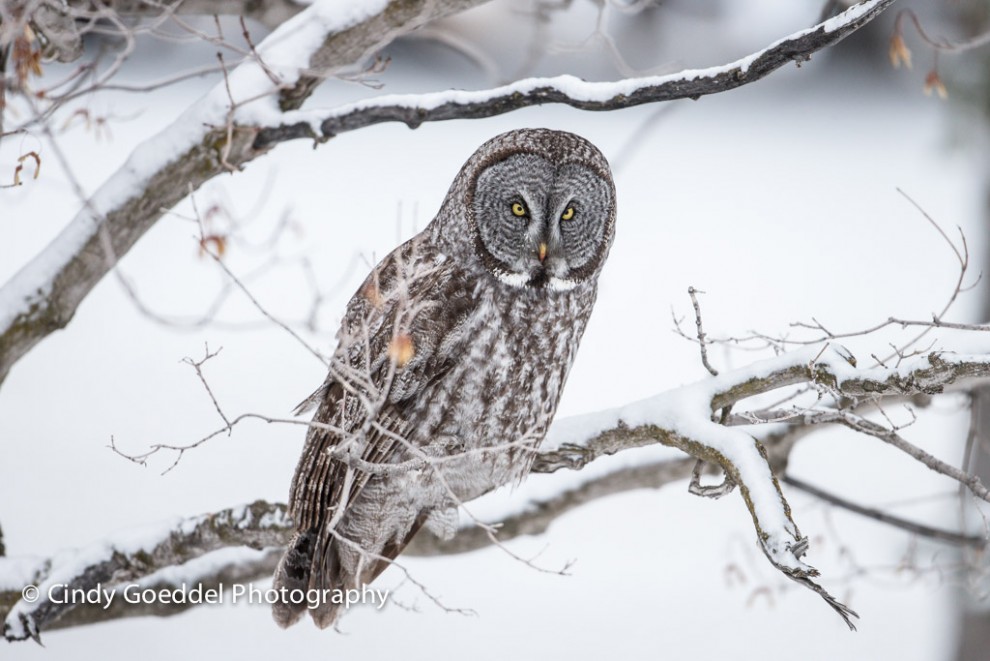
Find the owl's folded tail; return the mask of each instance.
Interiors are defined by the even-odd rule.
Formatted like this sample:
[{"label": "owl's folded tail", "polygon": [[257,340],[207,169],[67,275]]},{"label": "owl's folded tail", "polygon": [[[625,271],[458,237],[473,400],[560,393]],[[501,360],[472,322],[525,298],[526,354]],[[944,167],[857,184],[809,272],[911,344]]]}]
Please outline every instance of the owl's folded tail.
[{"label": "owl's folded tail", "polygon": [[[273,604],[272,616],[280,627],[286,628],[295,624],[308,609],[314,621],[321,628],[326,628],[332,625],[337,618],[339,605],[328,600],[322,600],[317,597],[335,586],[327,584],[327,578],[336,577],[339,562],[332,544],[326,549],[316,549],[323,546],[317,543],[317,531],[311,530],[303,532],[296,533],[292,539],[275,572],[273,587],[280,595],[280,600]],[[323,557],[329,571],[318,576],[320,585],[314,585],[312,570],[314,555],[317,551]]]},{"label": "owl's folded tail", "polygon": [[341,594],[369,584],[382,573],[408,544],[428,518],[429,512],[421,512],[409,528],[403,527],[390,541],[379,547],[369,544],[365,548],[347,538],[337,538],[334,533],[315,528],[295,533],[275,572],[273,587],[281,596],[273,605],[273,618],[283,629],[293,625],[308,611],[316,625],[322,629],[332,626],[345,606],[339,598]]}]

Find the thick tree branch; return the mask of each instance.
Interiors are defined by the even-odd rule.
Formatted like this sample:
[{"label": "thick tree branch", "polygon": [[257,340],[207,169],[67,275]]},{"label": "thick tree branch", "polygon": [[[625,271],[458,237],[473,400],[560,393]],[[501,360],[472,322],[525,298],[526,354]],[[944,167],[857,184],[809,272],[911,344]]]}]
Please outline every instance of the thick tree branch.
[{"label": "thick tree branch", "polygon": [[[599,457],[649,445],[663,444],[679,448],[695,458],[662,460],[622,467],[570,485],[548,500],[525,503],[501,517],[497,541],[543,532],[552,520],[575,507],[606,495],[637,488],[655,488],[690,476],[697,457],[718,466],[737,483],[752,514],[759,541],[772,563],[789,577],[820,593],[848,621],[850,613],[810,580],[817,572],[798,560],[808,545],[793,523],[773,472],[781,473],[793,444],[786,433],[778,440],[765,439],[768,450],[740,431],[725,437],[728,428],[712,422],[712,414],[724,405],[801,382],[827,387],[844,398],[899,396],[942,391],[965,380],[990,378],[990,357],[937,354],[919,357],[897,369],[853,367],[847,352],[806,350],[780,356],[618,409],[557,421],[533,464],[533,473],[553,473],[562,468],[580,470]],[[6,612],[5,635],[12,640],[30,637],[51,628],[72,606],[58,603],[63,589],[133,581],[156,585],[168,583],[149,574],[166,567],[176,567],[178,577],[191,582],[194,569],[183,569],[192,560],[226,547],[281,548],[292,529],[282,504],[257,503],[158,527],[140,536],[130,535],[126,544],[107,543],[61,557],[60,563],[38,562],[23,582],[38,585],[41,599],[31,604],[20,600],[20,590],[0,590],[0,612]],[[451,541],[423,536],[410,547],[409,553],[431,555],[472,551],[495,542],[488,530],[469,521]],[[209,586],[224,582],[223,577],[246,581],[270,573],[274,554],[259,554],[196,576]],[[115,610],[110,614],[87,609],[64,623],[85,623],[134,613]],[[827,420],[828,410],[820,418],[793,416],[789,423],[797,427],[826,421],[844,425],[842,418]],[[0,585],[16,584],[9,571],[13,559],[0,559]],[[936,461],[920,455],[913,458],[937,471],[960,478]],[[878,429],[850,426],[857,431],[880,437]],[[164,614],[160,608],[141,612]],[[958,537],[974,544],[975,537]]]},{"label": "thick tree branch", "polygon": [[[561,420],[553,426],[534,464],[534,472],[550,472],[562,468],[579,469],[597,458],[630,448],[654,444],[673,435],[671,430],[657,425],[631,425],[626,421],[652,415],[671,405],[670,398],[688,388],[702,388],[710,394],[710,412],[714,413],[751,397],[801,383],[820,385],[852,402],[892,396],[930,395],[944,392],[947,387],[968,379],[990,377],[990,356],[971,356],[934,352],[906,363],[900,368],[875,367],[864,369],[855,367],[855,360],[842,348],[830,348],[825,351],[813,348],[795,352],[757,363],[744,370],[736,370],[705,381],[620,408]],[[731,421],[735,423],[744,421],[736,414]]]},{"label": "thick tree branch", "polygon": [[[21,589],[0,589],[0,618],[6,620],[4,635],[9,639],[37,638],[44,631],[142,615],[168,616],[182,612],[196,604],[128,603],[118,598],[105,609],[103,604],[72,605],[52,602],[46,598],[51,588],[57,601],[62,601],[65,589],[91,589],[97,585],[136,583],[143,589],[173,589],[194,584],[208,590],[269,577],[293,531],[283,504],[258,501],[249,505],[160,526],[136,550],[131,540],[130,549],[110,543],[77,552],[63,567],[39,560],[27,583],[38,586],[41,599],[34,604],[23,604]],[[504,542],[519,536],[542,534],[558,516],[601,497],[642,488],[655,488],[689,477],[694,460],[674,459],[619,469],[587,481],[546,500],[533,502],[516,513],[502,518],[498,525],[498,542]],[[490,546],[494,541],[483,526],[465,525],[452,539],[445,540],[425,532],[416,537],[404,555],[431,556],[469,552]],[[206,563],[210,570],[203,574],[190,565],[198,558],[231,546],[265,550],[243,555],[214,568],[214,563]],[[154,572],[171,567],[167,580]],[[5,566],[0,560],[0,584],[4,584]],[[20,612],[11,613],[13,606],[20,603]],[[91,558],[89,566],[78,558]]]},{"label": "thick tree branch", "polygon": [[[276,547],[255,551],[249,549],[232,547],[228,550],[243,551],[217,558],[219,568],[208,561],[212,556],[203,556],[210,568],[202,574],[191,567],[183,572],[182,580],[176,581],[175,577],[155,574],[133,582],[137,586],[133,594],[149,589],[159,594],[162,590],[183,592],[194,585],[205,591],[218,591],[229,590],[233,585],[246,586],[255,581],[272,575],[284,549]],[[182,613],[201,604],[189,602],[183,603],[170,603],[162,600],[126,599],[119,593],[110,603],[80,604],[65,611],[47,626],[46,630],[58,630],[124,618],[150,616],[167,617]],[[0,604],[5,595],[0,592]],[[175,574],[170,570],[162,574]]]},{"label": "thick tree branch", "polygon": [[[100,584],[133,582],[160,569],[182,564],[216,550],[233,546],[246,546],[257,549],[284,546],[290,524],[282,506],[259,502],[246,507],[234,508],[188,520],[172,522],[129,537],[125,542],[104,544],[81,550],[67,561],[53,566],[44,562],[37,568],[31,583],[37,585],[40,597],[33,604],[23,599],[17,602],[6,617],[3,634],[9,639],[38,638],[41,631],[72,607],[66,596],[68,590],[79,588],[88,589]],[[6,603],[12,596],[8,593],[0,593],[0,604]]]},{"label": "thick tree branch", "polygon": [[413,127],[425,121],[490,116],[541,103],[564,103],[587,110],[609,110],[672,99],[689,98],[729,90],[759,79],[788,62],[808,60],[810,55],[841,40],[885,10],[895,0],[869,0],[820,25],[787,38],[755,54],[724,67],[608,83],[589,83],[570,77],[524,80],[496,90],[477,92],[447,92],[409,97],[382,97],[324,113],[295,111],[320,79],[355,66],[396,37],[440,17],[480,4],[483,0],[382,0],[382,9],[354,22],[335,22],[334,6],[318,2],[285,23],[257,47],[262,59],[294,40],[324,28],[324,34],[301,62],[279,60],[280,84],[268,80],[269,70],[253,60],[241,65],[203,101],[192,107],[171,127],[137,148],[128,164],[110,178],[54,242],[0,289],[0,384],[16,361],[50,333],[65,326],[88,293],[144,233],[173,205],[219,173],[244,166],[279,142],[302,137],[326,139],[336,134],[386,121],[402,121]]},{"label": "thick tree branch", "polygon": [[414,129],[425,122],[489,117],[536,105],[555,103],[590,111],[610,111],[646,104],[703,96],[723,92],[757,81],[790,62],[801,63],[810,59],[811,55],[838,42],[882,13],[894,0],[868,0],[815,27],[787,37],[758,52],[723,66],[697,70],[688,70],[669,75],[626,79],[615,82],[590,82],[571,76],[525,79],[495,89],[475,91],[449,91],[430,94],[388,95],[330,110],[289,113],[282,125],[262,129],[257,135],[255,146],[260,149],[282,141],[298,138],[328,139],[342,133],[385,122],[402,122]]}]

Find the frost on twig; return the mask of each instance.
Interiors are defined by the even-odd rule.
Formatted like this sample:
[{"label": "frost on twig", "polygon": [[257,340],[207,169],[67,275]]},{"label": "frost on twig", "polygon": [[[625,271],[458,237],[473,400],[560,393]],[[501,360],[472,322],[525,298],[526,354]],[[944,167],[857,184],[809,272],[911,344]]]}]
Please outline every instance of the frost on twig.
[{"label": "frost on twig", "polygon": [[[790,578],[820,594],[851,626],[852,613],[813,581],[817,570],[801,561],[809,545],[794,522],[775,475],[784,470],[791,445],[769,439],[761,444],[736,424],[747,417],[738,413],[724,423],[711,420],[714,412],[752,397],[802,383],[827,388],[847,402],[874,401],[887,395],[931,394],[990,377],[990,357],[935,354],[914,358],[898,368],[855,368],[844,351],[805,349],[757,363],[620,408],[561,420],[554,424],[533,465],[533,473],[551,473],[564,469],[579,471],[600,457],[660,443],[685,451],[690,457],[637,463],[583,479],[547,499],[517,504],[493,527],[466,521],[450,541],[421,534],[408,553],[430,555],[470,551],[520,535],[539,534],[558,516],[586,502],[625,490],[656,487],[691,476],[697,458],[719,466],[737,486],[752,516],[758,544],[774,567]],[[89,608],[69,618],[70,607],[44,598],[30,605],[19,598],[24,585],[38,585],[42,596],[53,586],[91,587],[99,582],[166,581],[158,572],[172,566],[186,581],[195,569],[214,583],[223,570],[242,582],[270,574],[277,553],[265,553],[234,559],[206,571],[189,566],[191,560],[227,547],[274,548],[284,545],[291,527],[282,504],[260,503],[172,523],[86,549],[34,562],[28,571],[14,559],[0,559],[0,614],[5,617],[5,636],[15,640],[39,635],[43,630],[135,614],[131,611],[104,613]],[[986,499],[988,494],[979,482],[925,454],[915,454],[915,460],[968,484],[973,494]],[[824,410],[807,413],[820,416],[820,423],[847,424]],[[808,426],[800,415],[787,422],[801,429]]]}]

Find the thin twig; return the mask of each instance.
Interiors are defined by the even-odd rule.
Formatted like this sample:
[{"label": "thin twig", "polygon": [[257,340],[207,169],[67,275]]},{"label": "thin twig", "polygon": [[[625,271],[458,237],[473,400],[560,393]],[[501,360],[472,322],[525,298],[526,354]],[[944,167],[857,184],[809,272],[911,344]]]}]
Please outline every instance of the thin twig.
[{"label": "thin twig", "polygon": [[696,289],[692,286],[689,286],[688,293],[691,299],[695,314],[695,319],[697,334],[697,338],[700,350],[702,363],[707,370],[714,376],[718,376],[718,372],[710,363],[708,359],[706,343],[706,336],[703,330],[702,319],[699,303],[696,294],[706,293]]}]

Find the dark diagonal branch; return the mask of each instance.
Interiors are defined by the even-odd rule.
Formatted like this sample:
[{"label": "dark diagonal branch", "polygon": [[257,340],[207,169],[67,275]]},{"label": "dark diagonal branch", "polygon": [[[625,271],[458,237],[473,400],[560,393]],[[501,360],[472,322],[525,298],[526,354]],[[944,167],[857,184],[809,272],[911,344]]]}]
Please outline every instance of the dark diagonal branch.
[{"label": "dark diagonal branch", "polygon": [[313,111],[290,116],[301,120],[262,130],[256,135],[255,148],[263,148],[282,141],[299,138],[328,139],[338,134],[385,122],[401,122],[413,129],[426,122],[491,117],[528,107],[546,104],[561,104],[588,111],[612,111],[646,104],[683,99],[693,99],[730,90],[757,81],[790,62],[801,63],[809,60],[813,54],[837,43],[882,13],[894,0],[869,0],[813,28],[785,38],[758,52],[727,65],[699,70],[689,70],[669,75],[626,79],[616,82],[590,82],[571,76],[525,79],[495,89],[475,91],[453,91],[430,94],[386,96],[323,112]]},{"label": "dark diagonal branch", "polygon": [[781,478],[784,483],[809,494],[828,503],[857,514],[901,529],[913,534],[930,539],[946,542],[951,544],[981,549],[985,548],[987,544],[987,539],[978,535],[970,535],[926,525],[900,517],[878,509],[864,506],[810,484],[793,476],[787,475]]}]

